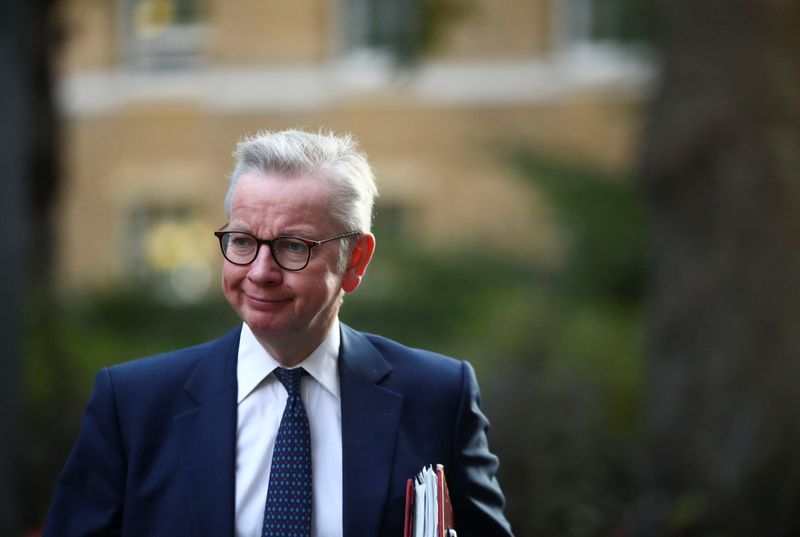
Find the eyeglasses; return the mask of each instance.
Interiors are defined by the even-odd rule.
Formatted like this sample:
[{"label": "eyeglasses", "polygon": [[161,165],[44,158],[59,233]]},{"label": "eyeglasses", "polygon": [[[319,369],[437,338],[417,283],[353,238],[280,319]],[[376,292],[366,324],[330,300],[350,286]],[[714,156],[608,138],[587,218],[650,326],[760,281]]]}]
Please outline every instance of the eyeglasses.
[{"label": "eyeglasses", "polygon": [[214,235],[219,239],[222,253],[226,260],[236,265],[248,265],[256,259],[262,244],[266,244],[269,248],[273,259],[281,268],[291,271],[298,271],[304,269],[309,263],[312,249],[324,243],[360,234],[360,231],[351,231],[347,233],[319,241],[290,236],[283,236],[270,239],[260,239],[249,233],[237,231],[215,231]]}]

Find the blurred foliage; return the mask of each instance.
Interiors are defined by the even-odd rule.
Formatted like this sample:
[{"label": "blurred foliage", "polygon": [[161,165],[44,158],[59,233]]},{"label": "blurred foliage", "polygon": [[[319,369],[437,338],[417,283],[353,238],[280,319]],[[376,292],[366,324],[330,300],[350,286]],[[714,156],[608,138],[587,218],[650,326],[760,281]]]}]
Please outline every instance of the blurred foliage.
[{"label": "blurred foliage", "polygon": [[[160,353],[196,344],[221,336],[238,322],[238,318],[221,296],[190,305],[166,302],[146,288],[112,289],[82,296],[73,296],[62,302],[55,327],[56,347],[73,372],[82,392],[87,392],[99,368],[144,356]],[[49,387],[58,380],[51,378],[50,359],[45,353],[52,342],[37,337],[35,330],[27,362],[29,390],[36,397],[45,397]]]},{"label": "blurred foliage", "polygon": [[[409,344],[471,360],[481,380],[486,410],[492,420],[491,444],[503,461],[499,477],[509,499],[508,513],[518,535],[596,535],[614,527],[632,483],[630,459],[637,432],[640,400],[643,259],[647,233],[641,205],[629,179],[598,172],[522,150],[510,156],[525,189],[537,189],[548,201],[567,244],[560,266],[509,256],[490,244],[468,245],[459,250],[423,249],[391,214],[376,220],[379,249],[362,288],[346,299],[342,312],[343,321],[359,329],[379,333]],[[27,367],[31,409],[31,439],[38,447],[31,455],[31,465],[36,460],[51,461],[37,468],[27,492],[34,516],[42,517],[55,475],[75,437],[80,414],[98,367],[187,346],[220,336],[239,322],[221,295],[193,305],[168,304],[143,288],[126,288],[63,299],[50,334],[31,327]]]},{"label": "blurred foliage", "polygon": [[544,273],[545,278],[536,285],[535,293],[547,306],[547,323],[529,327],[528,337],[538,342],[540,366],[509,377],[494,412],[520,416],[505,423],[496,422],[498,446],[509,450],[503,463],[512,469],[503,475],[509,497],[509,513],[520,535],[608,535],[621,526],[624,507],[638,482],[641,393],[644,362],[643,335],[643,301],[646,252],[650,235],[643,204],[632,178],[558,160],[530,150],[518,150],[511,156],[521,178],[543,195],[567,245],[562,265]]},{"label": "blurred foliage", "polygon": [[100,368],[136,358],[196,344],[218,337],[234,326],[238,319],[221,296],[190,306],[167,303],[148,288],[128,287],[60,298],[54,310],[44,315],[40,312],[28,312],[26,318],[38,320],[27,328],[25,350],[25,390],[29,397],[22,407],[23,421],[24,467],[20,469],[22,488],[19,492],[23,512],[19,514],[26,528],[34,528],[42,523],[56,478],[77,435],[82,410],[88,398],[95,375]]},{"label": "blurred foliage", "polygon": [[486,410],[493,422],[489,440],[502,461],[499,477],[509,500],[508,513],[517,535],[577,536],[607,534],[620,526],[624,507],[636,484],[643,359],[642,308],[645,255],[649,235],[643,205],[630,177],[556,160],[529,150],[518,150],[509,157],[526,189],[536,189],[547,201],[566,244],[566,254],[559,265],[509,257],[485,244],[438,256],[396,236],[388,246],[380,231],[380,213],[376,227],[381,243],[364,288],[347,300],[342,315],[345,321],[364,330],[377,332],[401,341],[471,360],[481,380]]}]

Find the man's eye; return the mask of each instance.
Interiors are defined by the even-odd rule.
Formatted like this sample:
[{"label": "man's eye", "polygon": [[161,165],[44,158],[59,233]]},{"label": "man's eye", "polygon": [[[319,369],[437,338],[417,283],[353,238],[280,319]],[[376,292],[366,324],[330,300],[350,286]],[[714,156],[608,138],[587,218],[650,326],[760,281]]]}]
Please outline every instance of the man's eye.
[{"label": "man's eye", "polygon": [[308,247],[304,242],[297,240],[284,238],[277,241],[275,245],[276,249],[284,255],[304,256],[306,254]]},{"label": "man's eye", "polygon": [[238,236],[232,236],[229,240],[229,246],[234,248],[241,249],[252,247],[254,243],[253,239],[249,237],[240,235]]}]

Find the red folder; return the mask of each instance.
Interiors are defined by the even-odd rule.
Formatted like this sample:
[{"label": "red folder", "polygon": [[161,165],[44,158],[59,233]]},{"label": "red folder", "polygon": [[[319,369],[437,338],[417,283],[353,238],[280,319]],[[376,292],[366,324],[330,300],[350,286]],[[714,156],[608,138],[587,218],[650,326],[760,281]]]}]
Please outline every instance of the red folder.
[{"label": "red folder", "polygon": [[[436,508],[437,520],[436,537],[455,537],[454,519],[452,506],[447,485],[443,466],[440,464],[436,466],[437,484],[437,504]],[[405,512],[404,537],[422,537],[413,535],[414,523],[415,497],[414,478],[407,479]]]},{"label": "red folder", "polygon": [[405,512],[404,533],[404,537],[413,537],[413,524],[414,502],[414,479],[410,477],[407,481],[406,494]]}]

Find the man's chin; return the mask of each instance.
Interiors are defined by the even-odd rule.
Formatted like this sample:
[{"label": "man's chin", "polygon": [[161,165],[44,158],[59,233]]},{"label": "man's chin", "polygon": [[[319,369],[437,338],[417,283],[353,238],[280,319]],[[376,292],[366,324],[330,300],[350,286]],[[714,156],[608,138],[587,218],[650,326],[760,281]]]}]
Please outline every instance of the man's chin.
[{"label": "man's chin", "polygon": [[245,315],[244,321],[255,335],[260,338],[263,337],[269,337],[271,338],[280,336],[288,331],[287,327],[277,319],[265,319],[263,315]]}]

